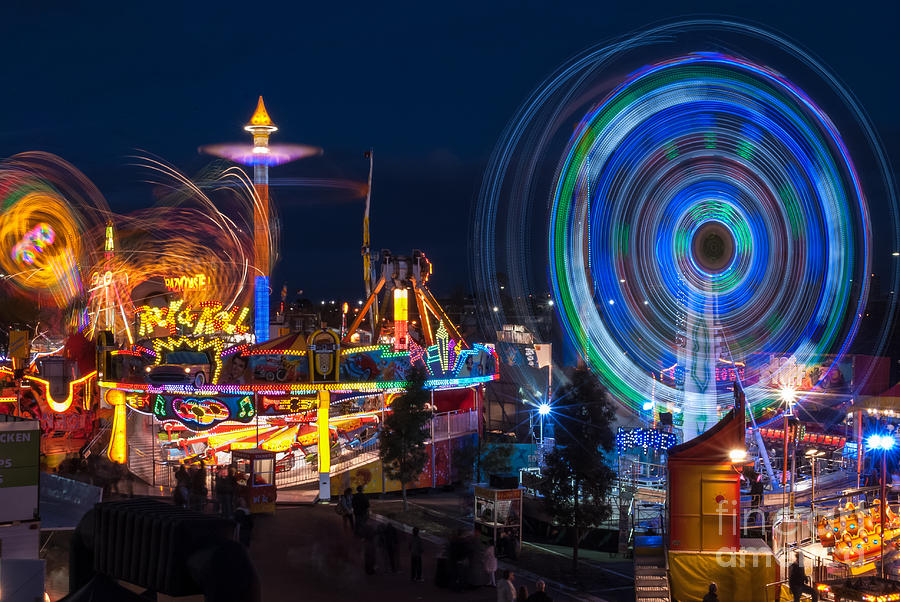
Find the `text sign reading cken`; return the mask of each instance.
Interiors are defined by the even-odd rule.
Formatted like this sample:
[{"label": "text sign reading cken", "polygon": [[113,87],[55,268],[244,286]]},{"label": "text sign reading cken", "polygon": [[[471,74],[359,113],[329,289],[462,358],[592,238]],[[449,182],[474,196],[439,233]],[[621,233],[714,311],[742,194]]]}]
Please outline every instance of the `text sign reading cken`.
[{"label": "text sign reading cken", "polygon": [[36,422],[32,421],[0,423],[0,522],[20,520],[31,520],[37,518],[40,440],[40,431]]}]

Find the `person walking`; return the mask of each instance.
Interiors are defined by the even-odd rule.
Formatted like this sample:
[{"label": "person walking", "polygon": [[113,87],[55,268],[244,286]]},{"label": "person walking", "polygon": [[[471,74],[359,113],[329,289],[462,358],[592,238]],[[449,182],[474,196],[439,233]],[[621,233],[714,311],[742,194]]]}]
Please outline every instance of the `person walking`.
[{"label": "person walking", "polygon": [[223,505],[222,494],[224,477],[222,469],[213,470],[213,491],[215,499],[215,511],[223,515]]},{"label": "person walking", "polygon": [[420,582],[423,581],[422,574],[422,558],[423,548],[422,541],[419,534],[419,527],[413,527],[412,536],[409,544],[411,572],[411,580]]},{"label": "person walking", "polygon": [[789,589],[795,602],[799,602],[804,593],[810,594],[813,602],[818,602],[818,592],[813,588],[808,585],[808,579],[800,562],[802,556],[798,553],[795,558],[795,561],[790,565],[789,572]]},{"label": "person walking", "polygon": [[536,591],[527,598],[528,602],[552,602],[552,598],[546,593],[546,583],[542,580],[538,580],[535,585]]},{"label": "person walking", "polygon": [[237,508],[234,513],[233,517],[237,524],[236,529],[236,538],[244,547],[249,549],[250,545],[254,521],[252,515],[249,510],[246,499],[240,496],[237,501]]},{"label": "person walking", "polygon": [[358,534],[366,535],[365,529],[369,511],[370,504],[368,499],[364,493],[362,486],[357,486],[356,492],[352,498],[352,504],[355,526]]},{"label": "person walking", "polygon": [[237,480],[235,474],[235,470],[233,466],[228,466],[226,472],[223,483],[224,487],[222,500],[223,508],[222,512],[223,516],[229,517],[233,514],[234,506],[234,500],[237,489]]},{"label": "person walking", "polygon": [[205,464],[201,460],[200,467],[191,474],[191,488],[190,493],[191,509],[202,512],[206,504],[208,489],[206,483],[206,477]]},{"label": "person walking", "polygon": [[497,585],[496,579],[497,563],[497,559],[495,553],[494,545],[489,545],[484,553],[484,569],[488,575],[489,584],[495,588]]},{"label": "person walking", "polygon": [[392,523],[388,522],[383,531],[381,542],[387,559],[386,568],[389,566],[392,573],[397,572],[396,552],[397,540],[397,532]]},{"label": "person walking", "polygon": [[514,583],[513,584],[514,574],[510,571],[505,569],[502,574],[502,579],[497,584],[497,602],[516,602],[516,589]]},{"label": "person walking", "polygon": [[219,512],[222,516],[229,517],[233,514],[233,500],[236,482],[233,472],[233,468],[229,466],[224,475],[221,470],[216,473],[214,491]]},{"label": "person walking", "polygon": [[176,484],[173,494],[175,505],[184,508],[188,507],[189,499],[189,485],[190,481],[188,472],[182,464],[174,473]]},{"label": "person walking", "polygon": [[339,498],[337,506],[337,511],[342,517],[345,530],[348,526],[351,533],[355,533],[355,524],[352,497],[352,489],[348,486]]}]

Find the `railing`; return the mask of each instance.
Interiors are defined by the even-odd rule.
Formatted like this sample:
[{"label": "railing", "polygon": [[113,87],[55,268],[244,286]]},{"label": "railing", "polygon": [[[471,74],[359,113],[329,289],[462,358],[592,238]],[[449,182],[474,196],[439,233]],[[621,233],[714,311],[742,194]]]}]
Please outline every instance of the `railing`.
[{"label": "railing", "polygon": [[[155,457],[155,437],[158,425],[152,424],[149,434],[144,431],[145,425],[136,422],[129,431],[129,463],[133,472],[152,485],[172,488],[176,485],[174,470],[181,464],[160,459]],[[478,432],[478,412],[471,410],[442,413],[433,416],[429,429],[433,441],[442,441],[469,433]],[[301,455],[295,452],[293,461],[283,457],[276,465],[275,479],[277,487],[289,487],[318,482],[318,468],[316,464],[307,463]],[[339,474],[355,467],[377,460],[380,447],[377,435],[351,449],[332,450],[331,475]],[[207,470],[207,485],[210,496],[214,495],[215,470]],[[278,469],[287,466],[283,471]]]},{"label": "railing", "polygon": [[469,410],[471,411],[455,411],[439,414],[435,414],[431,422],[431,431],[433,440],[438,441],[445,440],[466,433],[476,432],[478,427],[478,412]]},{"label": "railing", "polygon": [[667,503],[665,490],[666,476],[666,465],[638,461],[627,457],[620,457],[618,476],[614,489],[619,497],[617,506],[620,513],[624,510],[627,514],[620,522],[620,529],[625,530],[620,540],[620,547],[628,548],[634,545],[634,537],[641,532],[647,532],[651,529],[665,539],[668,526],[666,522],[666,507]]},{"label": "railing", "polygon": [[[103,426],[89,442],[81,448],[81,453],[84,457],[94,452],[94,447],[98,442],[102,442],[103,437],[109,438],[111,431],[111,425],[109,424]],[[103,447],[108,447],[108,439]]]}]

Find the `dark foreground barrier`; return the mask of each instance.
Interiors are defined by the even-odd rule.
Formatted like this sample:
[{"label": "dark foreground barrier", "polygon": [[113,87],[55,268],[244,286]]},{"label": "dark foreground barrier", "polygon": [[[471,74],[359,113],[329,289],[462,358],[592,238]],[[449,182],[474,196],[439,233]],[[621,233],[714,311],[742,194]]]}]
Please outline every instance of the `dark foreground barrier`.
[{"label": "dark foreground barrier", "polygon": [[176,507],[154,499],[129,499],[98,504],[82,518],[72,539],[70,556],[70,595],[62,600],[76,600],[79,589],[95,587],[97,574],[126,582],[148,590],[174,596],[203,594],[208,602],[254,601],[260,598],[258,578],[244,547],[233,540],[234,521]]}]

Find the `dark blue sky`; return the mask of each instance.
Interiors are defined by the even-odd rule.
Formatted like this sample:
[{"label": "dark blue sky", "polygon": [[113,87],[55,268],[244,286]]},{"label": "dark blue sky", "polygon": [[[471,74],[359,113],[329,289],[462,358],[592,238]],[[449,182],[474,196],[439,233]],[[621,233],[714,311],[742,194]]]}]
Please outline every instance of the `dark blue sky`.
[{"label": "dark blue sky", "polygon": [[[33,149],[57,153],[84,171],[101,189],[114,209],[125,212],[151,204],[151,192],[127,158],[138,148],[164,158],[191,174],[208,162],[195,151],[201,144],[250,140],[242,131],[260,93],[280,130],[272,141],[307,143],[324,147],[325,156],[273,171],[273,177],[306,176],[365,180],[367,166],[362,153],[372,145],[376,151],[372,236],[374,249],[390,248],[397,254],[421,247],[435,263],[434,289],[440,294],[468,284],[468,222],[485,163],[506,122],[533,88],[567,58],[591,45],[664,19],[712,14],[750,20],[782,33],[819,57],[861,101],[894,157],[900,152],[897,77],[899,8],[891,2],[653,2],[570,2],[357,4],[353,3],[185,3],[168,7],[160,3],[115,3],[86,10],[67,3],[24,2],[7,6],[0,42],[4,59],[4,94],[0,95],[0,156]],[[361,296],[360,258],[362,202],[304,189],[277,188],[273,191],[283,219],[283,258],[271,283],[277,292],[286,277],[291,291],[302,287],[312,299]]]}]

